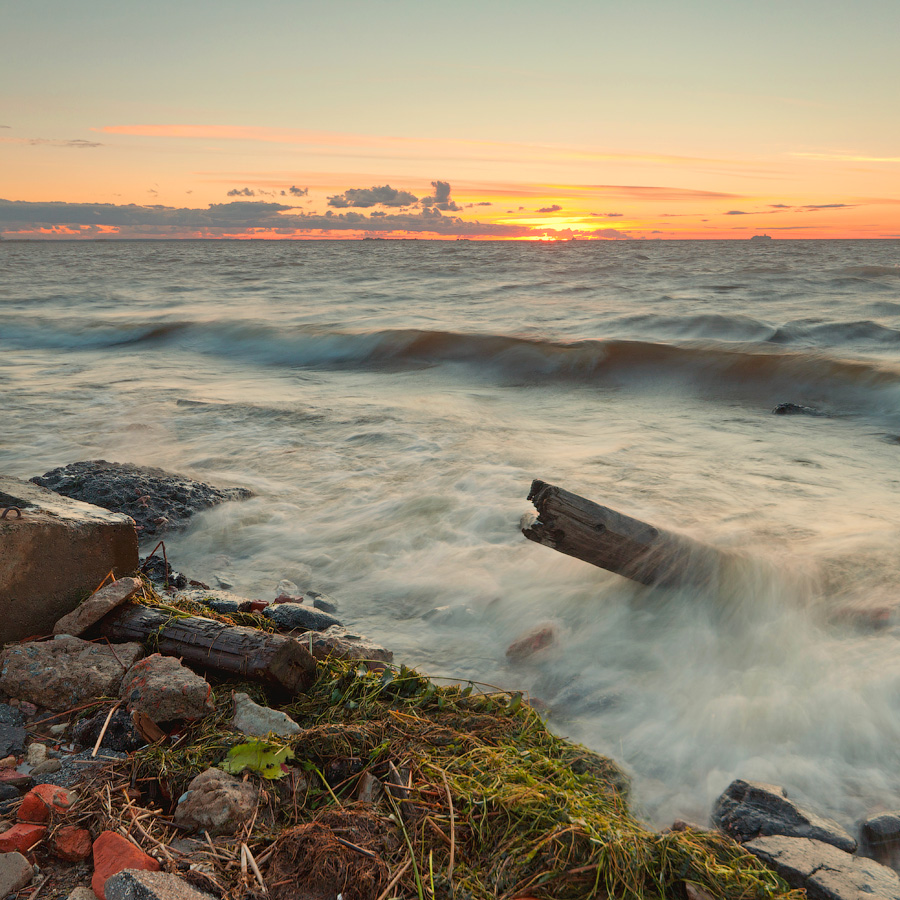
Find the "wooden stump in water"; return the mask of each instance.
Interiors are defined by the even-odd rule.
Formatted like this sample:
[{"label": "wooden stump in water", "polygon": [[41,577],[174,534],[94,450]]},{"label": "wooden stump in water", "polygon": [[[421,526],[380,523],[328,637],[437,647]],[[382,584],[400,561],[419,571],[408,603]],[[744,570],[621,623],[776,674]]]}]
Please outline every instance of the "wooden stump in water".
[{"label": "wooden stump in water", "polygon": [[619,574],[646,585],[676,586],[714,584],[718,578],[721,566],[727,555],[713,547],[682,535],[667,531],[595,503],[559,487],[535,479],[527,498],[534,503],[538,515],[527,513],[521,522],[523,534],[529,539],[599,567]]}]

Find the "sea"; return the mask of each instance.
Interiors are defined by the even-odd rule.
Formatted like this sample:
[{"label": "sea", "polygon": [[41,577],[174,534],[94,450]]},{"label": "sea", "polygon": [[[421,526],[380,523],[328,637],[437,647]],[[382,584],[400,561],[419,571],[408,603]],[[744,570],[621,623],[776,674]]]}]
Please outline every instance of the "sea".
[{"label": "sea", "polygon": [[[900,241],[645,241],[583,242],[268,241],[22,242],[0,242],[0,472],[27,478],[73,461],[96,459],[155,466],[223,486],[248,486],[256,496],[200,514],[188,531],[165,538],[169,561],[188,576],[254,598],[273,600],[282,579],[333,597],[346,624],[439,681],[525,692],[555,731],[615,759],[632,775],[635,810],[654,827],[681,818],[705,823],[715,799],[735,777],[770,782],[846,826],[900,804]],[[650,589],[525,539],[519,529],[532,479],[541,479],[626,514],[722,548],[741,559],[717,585]],[[506,657],[510,643],[542,627],[555,641],[523,661]],[[772,414],[784,402],[807,408],[797,415]]]}]

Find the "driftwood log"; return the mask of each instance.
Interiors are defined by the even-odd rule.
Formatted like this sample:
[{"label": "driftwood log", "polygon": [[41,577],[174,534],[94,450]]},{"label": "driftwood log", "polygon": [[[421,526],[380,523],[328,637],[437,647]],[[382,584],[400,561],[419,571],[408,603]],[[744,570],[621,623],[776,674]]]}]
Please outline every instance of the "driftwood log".
[{"label": "driftwood log", "polygon": [[682,535],[669,532],[595,503],[559,487],[535,479],[528,496],[538,513],[526,513],[521,522],[523,534],[531,540],[646,585],[676,586],[716,584],[725,555],[717,549]]},{"label": "driftwood log", "polygon": [[240,676],[292,694],[305,690],[315,679],[316,662],[306,647],[293,638],[270,634],[251,627],[229,626],[203,617],[175,617],[162,611],[142,606],[124,606],[104,617],[99,624],[100,633],[113,642],[138,641],[147,642],[162,655],[177,656],[189,664],[214,672]]}]

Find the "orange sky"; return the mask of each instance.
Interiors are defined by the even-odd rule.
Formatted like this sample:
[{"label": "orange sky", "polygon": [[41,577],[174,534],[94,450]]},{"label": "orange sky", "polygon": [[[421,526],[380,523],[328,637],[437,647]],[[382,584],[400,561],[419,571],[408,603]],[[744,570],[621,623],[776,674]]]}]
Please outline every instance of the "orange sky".
[{"label": "orange sky", "polygon": [[[809,0],[721,8],[698,0],[678,4],[644,0],[627,7],[583,0],[558,5],[461,1],[449,10],[400,0],[388,8],[345,0],[326,10],[308,3],[259,0],[252,13],[234,0],[221,0],[215,16],[165,0],[144,11],[91,0],[75,10],[38,0],[8,12],[9,69],[24,74],[0,84],[0,234],[15,237],[167,237],[568,239],[744,238],[761,233],[788,238],[900,238],[900,119],[896,89],[900,72],[892,36],[900,31],[900,6],[893,0],[860,0],[852,10],[827,9]],[[32,65],[36,46],[44,48],[41,67]]]}]

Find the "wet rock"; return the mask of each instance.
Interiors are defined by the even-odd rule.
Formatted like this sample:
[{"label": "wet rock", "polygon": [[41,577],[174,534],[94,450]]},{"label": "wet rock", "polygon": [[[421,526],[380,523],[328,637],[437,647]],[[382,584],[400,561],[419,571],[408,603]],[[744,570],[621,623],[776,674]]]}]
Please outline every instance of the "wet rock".
[{"label": "wet rock", "polygon": [[838,823],[820,816],[801,807],[789,799],[783,788],[773,785],[736,779],[716,801],[711,817],[714,825],[741,843],[763,836],[777,835],[812,839],[830,844],[847,853],[855,852],[857,843]]},{"label": "wet rock", "polygon": [[794,888],[805,888],[810,900],[859,900],[862,896],[886,900],[900,900],[900,877],[892,870],[872,860],[854,856],[822,841],[798,837],[767,836],[757,838],[744,844],[744,848],[768,864]]},{"label": "wet rock", "polygon": [[120,695],[127,703],[129,710],[141,712],[158,724],[198,720],[214,710],[212,691],[208,682],[173,657],[154,654],[132,665],[123,679]]},{"label": "wet rock", "polygon": [[286,736],[299,733],[301,729],[288,715],[280,711],[258,705],[245,693],[238,692],[233,695],[235,709],[232,724],[235,729],[247,735],[261,737],[274,733],[280,736]]},{"label": "wet rock", "polygon": [[506,658],[513,662],[520,662],[525,661],[539,652],[552,646],[557,642],[558,634],[556,627],[552,625],[541,625],[533,628],[518,638],[510,644],[506,651]]},{"label": "wet rock", "polygon": [[804,415],[818,417],[825,417],[827,414],[817,409],[796,404],[789,402],[779,404],[772,410],[773,414],[780,415]]},{"label": "wet rock", "polygon": [[186,600],[202,604],[217,612],[228,615],[238,612],[242,604],[247,603],[247,598],[223,590],[201,589],[193,589],[179,592],[178,596]]},{"label": "wet rock", "polygon": [[101,696],[117,695],[125,671],[144,653],[138,642],[112,645],[90,643],[77,637],[59,636],[52,641],[25,643],[7,647],[0,656],[0,690],[8,696],[26,700],[44,708],[55,710],[70,709]]},{"label": "wet rock", "polygon": [[21,510],[0,521],[3,549],[0,559],[0,595],[4,600],[4,614],[0,623],[0,644],[48,634],[57,620],[69,612],[113,570],[117,576],[132,574],[137,567],[137,533],[131,518],[67,498],[33,484],[5,476],[0,476],[0,507],[12,506]]},{"label": "wet rock", "polygon": [[886,865],[895,866],[900,860],[900,812],[889,812],[872,817],[864,821],[861,826],[862,843],[866,853],[879,862]]},{"label": "wet rock", "polygon": [[300,630],[307,631],[323,631],[334,625],[341,625],[340,621],[329,613],[297,603],[282,603],[265,608],[261,613],[267,618],[274,622],[278,629],[284,631]]},{"label": "wet rock", "polygon": [[199,891],[179,876],[162,872],[140,871],[129,870],[120,872],[107,880],[105,887],[106,900],[214,900],[213,895]]},{"label": "wet rock", "polygon": [[[120,760],[126,758],[127,754],[109,750],[101,749],[96,756],[92,756],[92,748],[68,756],[60,761],[61,765],[60,769],[53,773],[33,774],[33,782],[37,784],[45,784],[69,787],[76,785],[88,775],[95,766],[100,766],[109,764],[111,760]],[[32,776],[27,776],[30,783]]]},{"label": "wet rock", "polygon": [[[127,710],[119,709],[113,713],[101,742],[101,747],[126,753],[133,752],[147,743],[136,729],[131,715]],[[78,722],[73,729],[73,739],[79,746],[93,748],[107,719],[108,712],[101,711],[95,715]]]},{"label": "wet rock", "polygon": [[157,872],[160,868],[159,863],[122,836],[110,831],[103,831],[93,843],[94,872],[91,883],[93,891],[101,900],[105,900],[105,887],[107,880],[117,873],[127,869],[137,869]]},{"label": "wet rock", "polygon": [[66,496],[131,516],[140,528],[142,541],[170,531],[185,527],[192,514],[228,501],[248,499],[253,493],[245,488],[219,488],[156,468],[96,460],[71,463],[32,479],[34,483]]},{"label": "wet rock", "polygon": [[460,605],[446,605],[431,609],[422,617],[437,625],[455,627],[462,627],[473,624],[477,618],[476,614],[471,608]]},{"label": "wet rock", "polygon": [[30,862],[19,852],[7,852],[0,854],[0,897],[5,897],[15,893],[31,883],[34,875],[34,869]]},{"label": "wet rock", "polygon": [[9,755],[21,755],[24,751],[26,736],[26,731],[24,727],[11,725],[0,724],[0,757],[5,757]]},{"label": "wet rock", "polygon": [[330,597],[322,593],[308,589],[305,593],[305,597],[310,600],[313,606],[317,609],[330,614],[336,614],[338,610],[338,603]]},{"label": "wet rock", "polygon": [[323,632],[312,631],[296,637],[305,646],[311,646],[311,652],[316,659],[323,660],[333,656],[340,659],[357,660],[369,663],[383,664],[390,664],[393,659],[393,652],[373,643],[363,636],[349,634],[345,629],[334,626]]},{"label": "wet rock", "polygon": [[173,817],[176,825],[195,830],[206,830],[213,834],[231,834],[240,827],[253,812],[258,796],[257,789],[250,783],[241,781],[219,769],[209,768],[193,779],[184,795],[179,800]]},{"label": "wet rock", "polygon": [[93,842],[90,833],[87,829],[72,825],[60,827],[56,832],[53,841],[53,852],[57,857],[70,862],[79,862],[88,858],[91,854]]},{"label": "wet rock", "polygon": [[139,578],[125,577],[112,582],[94,593],[75,609],[57,621],[53,629],[53,634],[64,634],[79,636],[109,612],[134,597],[144,586]]}]

